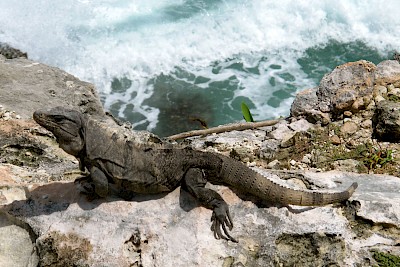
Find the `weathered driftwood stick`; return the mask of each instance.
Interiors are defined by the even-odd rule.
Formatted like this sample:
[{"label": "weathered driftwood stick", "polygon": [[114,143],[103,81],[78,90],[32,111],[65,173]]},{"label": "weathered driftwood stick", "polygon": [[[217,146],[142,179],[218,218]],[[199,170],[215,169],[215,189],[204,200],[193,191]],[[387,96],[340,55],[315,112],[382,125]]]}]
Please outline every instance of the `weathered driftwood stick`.
[{"label": "weathered driftwood stick", "polygon": [[226,132],[236,130],[240,131],[242,130],[253,129],[266,126],[270,126],[275,124],[279,122],[281,120],[265,120],[267,121],[253,122],[246,122],[229,124],[211,128],[202,130],[195,130],[181,133],[167,137],[167,138],[171,140],[175,140],[201,135],[209,135],[207,134]]}]

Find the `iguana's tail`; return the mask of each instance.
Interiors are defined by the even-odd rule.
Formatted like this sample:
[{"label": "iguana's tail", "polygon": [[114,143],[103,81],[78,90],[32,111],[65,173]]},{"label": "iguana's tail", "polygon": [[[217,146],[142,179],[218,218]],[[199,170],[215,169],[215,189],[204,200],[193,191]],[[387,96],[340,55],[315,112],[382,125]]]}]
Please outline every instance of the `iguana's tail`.
[{"label": "iguana's tail", "polygon": [[309,191],[303,191],[291,189],[275,183],[262,175],[250,169],[240,162],[233,159],[224,157],[220,174],[220,178],[226,183],[237,189],[247,192],[268,201],[277,203],[307,206],[320,206],[332,203],[341,202],[348,199],[354,192],[358,185],[357,183],[353,183],[347,190],[341,192],[331,193],[325,193]]}]

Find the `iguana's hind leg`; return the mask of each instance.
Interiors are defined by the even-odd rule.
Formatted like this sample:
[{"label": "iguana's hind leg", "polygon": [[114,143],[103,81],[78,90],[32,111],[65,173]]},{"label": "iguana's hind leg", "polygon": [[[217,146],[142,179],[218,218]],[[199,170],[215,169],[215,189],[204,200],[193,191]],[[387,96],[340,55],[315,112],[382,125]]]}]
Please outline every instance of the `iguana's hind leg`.
[{"label": "iguana's hind leg", "polygon": [[205,207],[213,210],[213,213],[211,219],[212,222],[211,229],[214,233],[215,238],[218,239],[223,238],[221,239],[229,240],[235,242],[239,242],[231,236],[228,232],[227,227],[232,231],[233,225],[230,214],[228,205],[227,204],[218,193],[212,190],[205,187],[207,181],[204,174],[202,170],[197,168],[190,168],[186,173],[184,177],[182,186],[195,197],[198,199],[201,204]]}]

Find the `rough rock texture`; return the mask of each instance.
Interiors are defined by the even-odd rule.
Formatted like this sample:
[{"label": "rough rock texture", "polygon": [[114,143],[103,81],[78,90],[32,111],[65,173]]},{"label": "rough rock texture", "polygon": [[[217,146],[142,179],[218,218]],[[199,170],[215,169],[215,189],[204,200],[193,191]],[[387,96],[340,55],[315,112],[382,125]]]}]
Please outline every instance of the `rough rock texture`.
[{"label": "rough rock texture", "polygon": [[79,80],[75,77],[57,68],[52,67],[23,58],[7,59],[0,55],[0,103],[5,109],[17,111],[22,118],[31,118],[34,111],[45,106],[49,108],[62,105],[67,106],[78,107],[82,112],[92,114],[102,114],[103,110],[95,89],[93,85]]},{"label": "rough rock texture", "polygon": [[338,66],[330,73],[325,75],[322,79],[318,88],[317,95],[320,101],[318,104],[321,111],[324,112],[332,112],[335,114],[348,110],[355,109],[351,107],[357,102],[355,101],[367,95],[372,94],[374,82],[374,72],[376,67],[373,63],[365,61],[357,61]]},{"label": "rough rock texture", "polygon": [[400,142],[400,103],[391,101],[383,100],[377,104],[373,118],[372,122],[373,122],[375,136],[381,140],[393,142]]},{"label": "rough rock texture", "polygon": [[[354,174],[335,172],[320,174],[305,174],[303,179],[313,187],[339,189],[356,180],[360,185],[359,190],[345,207],[295,208],[260,208],[250,201],[243,201],[225,187],[217,187],[219,191],[231,206],[235,227],[232,234],[239,239],[239,244],[215,240],[209,229],[210,211],[196,205],[193,199],[179,189],[163,197],[137,198],[130,202],[110,198],[88,202],[84,196],[79,194],[72,182],[57,182],[32,186],[25,198],[5,206],[9,215],[25,223],[37,235],[36,244],[41,262],[41,266],[87,266],[221,266],[229,259],[233,263],[245,266],[275,266],[281,264],[289,266],[296,262],[302,266],[324,266],[332,264],[336,266],[350,266],[358,262],[365,266],[369,265],[368,252],[371,248],[392,248],[392,252],[400,252],[395,246],[400,236],[400,212],[397,208],[400,204],[400,182],[397,177]],[[276,180],[280,179],[272,174],[263,173]]]},{"label": "rough rock texture", "polygon": [[347,63],[337,67],[330,73],[325,75],[322,79],[318,87],[300,92],[294,101],[291,107],[291,116],[303,116],[311,122],[321,122],[324,126],[332,120],[341,119],[344,112],[349,111],[356,113],[367,108],[373,99],[374,85],[383,85],[398,82],[400,78],[400,65],[398,61],[392,60],[383,61],[376,66],[372,63],[367,61],[362,60],[360,61]]},{"label": "rough rock texture", "polygon": [[11,59],[21,57],[28,58],[27,53],[23,52],[18,49],[12,47],[5,43],[0,42],[0,55],[2,55],[8,59]]},{"label": "rough rock texture", "polygon": [[309,111],[314,110],[317,108],[319,100],[317,94],[317,92],[318,88],[316,87],[317,88],[307,89],[299,92],[296,96],[296,97],[291,106],[291,115],[297,117],[295,116],[299,116],[309,114]]},{"label": "rough rock texture", "polygon": [[36,252],[36,248],[27,230],[16,225],[10,221],[4,216],[0,216],[0,266],[24,266],[33,267],[38,266],[39,258]]},{"label": "rough rock texture", "polygon": [[[315,108],[308,113],[299,109],[298,117],[292,117],[277,124],[252,131],[232,132],[192,139],[185,142],[193,148],[223,153],[246,163],[274,181],[294,188],[330,191],[342,190],[354,181],[360,185],[348,203],[315,208],[303,207],[277,207],[221,186],[213,186],[230,205],[234,224],[232,235],[239,240],[238,244],[214,239],[210,227],[211,211],[199,206],[189,194],[179,189],[169,194],[149,197],[137,196],[133,201],[111,198],[88,201],[72,181],[80,175],[76,159],[66,154],[59,148],[52,135],[29,119],[32,111],[44,105],[51,106],[66,103],[89,113],[102,115],[103,111],[92,86],[79,81],[60,70],[24,59],[5,60],[0,58],[0,163],[0,266],[38,266],[74,266],[294,266],[375,266],[371,251],[375,249],[400,256],[400,183],[397,159],[400,148],[394,143],[373,143],[371,137],[373,130],[372,116],[377,102],[399,97],[399,85],[397,79],[385,80],[385,74],[395,78],[395,70],[379,72],[380,85],[372,83],[372,92],[365,95],[361,92],[353,94],[358,96],[349,109],[343,109],[343,118],[334,113],[331,104]],[[346,78],[344,85],[352,83],[344,70],[350,68],[361,78],[371,79],[365,67],[370,63],[349,64],[336,71]],[[356,111],[352,109],[359,98],[368,97],[370,93],[372,101]],[[366,172],[361,174],[337,171],[323,172],[334,168]],[[372,174],[379,171],[392,173],[397,176]],[[306,122],[302,115],[310,122],[323,122],[324,127]],[[342,84],[339,80],[332,79],[332,84]],[[354,86],[354,90],[371,88]],[[147,138],[138,135],[139,142]],[[8,92],[12,86],[14,97]],[[268,165],[275,170],[264,170]],[[331,117],[338,121],[329,123]],[[56,90],[52,97],[50,90]],[[336,92],[342,89],[338,86]]]},{"label": "rough rock texture", "polygon": [[379,85],[382,85],[395,83],[399,83],[400,79],[400,65],[398,60],[389,60],[381,62],[377,65],[377,69],[375,72],[375,83]]}]

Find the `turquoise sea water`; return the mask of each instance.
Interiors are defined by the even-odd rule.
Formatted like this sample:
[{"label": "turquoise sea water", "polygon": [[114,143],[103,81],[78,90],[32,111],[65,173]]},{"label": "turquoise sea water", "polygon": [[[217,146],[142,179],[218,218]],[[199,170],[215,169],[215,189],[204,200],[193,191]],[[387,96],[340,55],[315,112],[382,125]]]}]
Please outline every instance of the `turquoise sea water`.
[{"label": "turquoise sea water", "polygon": [[319,1],[218,0],[212,1],[156,0],[54,0],[26,0],[22,1],[0,1],[0,40],[28,52],[29,58],[62,68],[80,78],[94,83],[98,89],[105,107],[119,117],[131,121],[136,129],[146,129],[163,136],[200,127],[197,119],[205,120],[209,126],[242,120],[240,105],[243,100],[248,104],[256,121],[288,115],[291,102],[298,91],[316,86],[323,75],[342,63],[363,59],[376,63],[392,57],[393,51],[400,50],[400,18],[396,12],[400,7],[400,1],[355,0]]}]

